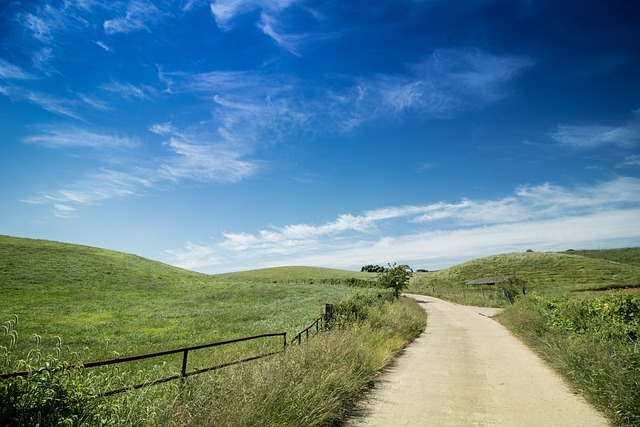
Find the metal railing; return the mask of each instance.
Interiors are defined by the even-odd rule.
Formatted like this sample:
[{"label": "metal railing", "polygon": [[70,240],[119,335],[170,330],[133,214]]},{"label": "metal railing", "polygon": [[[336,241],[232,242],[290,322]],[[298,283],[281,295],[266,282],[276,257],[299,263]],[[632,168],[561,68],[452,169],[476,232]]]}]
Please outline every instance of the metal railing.
[{"label": "metal railing", "polygon": [[[330,328],[331,321],[333,318],[333,304],[326,304],[324,313],[307,327],[301,331],[293,338],[292,343],[297,341],[299,345],[302,343],[302,338],[304,334],[307,340],[311,337],[313,337],[323,330],[326,330]],[[310,336],[310,331],[315,327],[315,331]]]},{"label": "metal railing", "polygon": [[[286,352],[287,343],[286,332],[264,334],[218,342],[198,345],[176,349],[125,357],[114,359],[71,365],[53,369],[52,371],[61,370],[85,369],[89,368],[130,362],[169,355],[183,353],[181,370],[179,374],[164,378],[111,390],[97,394],[96,397],[103,397],[162,383],[195,375],[259,359],[273,355]],[[205,368],[191,371],[187,371],[188,355],[191,351],[259,339],[278,336],[283,337],[283,349],[278,351],[271,352]],[[0,379],[16,377],[26,377],[48,370],[44,368],[33,371],[24,371],[0,374]]]},{"label": "metal railing", "polygon": [[[287,347],[287,332],[270,333],[212,343],[204,344],[157,352],[100,361],[83,363],[53,368],[45,368],[0,374],[0,379],[5,379],[17,377],[27,377],[47,371],[54,372],[65,370],[84,369],[131,362],[181,353],[183,354],[180,373],[172,376],[123,387],[96,394],[95,397],[103,397],[162,383],[195,375],[267,357],[285,352]],[[283,338],[283,346],[281,350],[271,352],[191,371],[187,369],[189,352],[202,349],[232,344],[242,342],[278,336]],[[301,344],[304,335],[307,340],[323,330],[329,329],[333,315],[333,304],[326,304],[324,313],[296,335],[292,341]]]}]

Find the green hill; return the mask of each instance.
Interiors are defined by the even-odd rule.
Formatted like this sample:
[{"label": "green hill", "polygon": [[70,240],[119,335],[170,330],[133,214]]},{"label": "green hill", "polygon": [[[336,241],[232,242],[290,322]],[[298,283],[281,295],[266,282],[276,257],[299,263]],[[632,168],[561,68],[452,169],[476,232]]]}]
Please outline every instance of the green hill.
[{"label": "green hill", "polygon": [[577,255],[592,258],[633,265],[640,268],[640,248],[621,248],[619,249],[591,250],[570,250],[563,252],[566,254]]},{"label": "green hill", "polygon": [[523,281],[528,289],[546,292],[563,292],[575,290],[586,290],[620,288],[640,285],[640,268],[637,264],[638,249],[627,249],[628,250],[573,251],[562,253],[547,253],[527,252],[496,255],[473,260],[436,272],[414,274],[410,290],[414,292],[427,292],[431,294],[440,292],[436,288],[448,287],[459,291],[463,284],[479,278],[513,276]]},{"label": "green hill", "polygon": [[215,277],[236,281],[258,281],[274,283],[292,283],[299,282],[306,283],[310,282],[319,283],[335,283],[350,278],[365,279],[374,279],[376,276],[369,273],[364,273],[345,270],[316,267],[294,266],[277,267],[244,271],[242,272],[226,273],[215,275]]},{"label": "green hill", "polygon": [[24,290],[30,285],[48,285],[52,286],[71,284],[76,287],[99,287],[105,290],[113,288],[122,289],[127,288],[159,286],[187,281],[191,283],[213,283],[212,279],[206,275],[185,270],[130,254],[92,247],[49,241],[0,236],[0,282],[3,288],[14,286]]},{"label": "green hill", "polygon": [[19,336],[18,351],[28,351],[34,341],[34,334],[42,336],[43,345],[52,347],[57,335],[76,352],[88,346],[94,360],[112,355],[112,350],[124,355],[179,347],[262,333],[287,331],[294,333],[316,317],[325,303],[335,301],[353,290],[347,287],[306,284],[276,284],[258,280],[246,282],[192,272],[125,253],[64,243],[0,236],[0,322],[8,321],[15,314],[19,319]]}]

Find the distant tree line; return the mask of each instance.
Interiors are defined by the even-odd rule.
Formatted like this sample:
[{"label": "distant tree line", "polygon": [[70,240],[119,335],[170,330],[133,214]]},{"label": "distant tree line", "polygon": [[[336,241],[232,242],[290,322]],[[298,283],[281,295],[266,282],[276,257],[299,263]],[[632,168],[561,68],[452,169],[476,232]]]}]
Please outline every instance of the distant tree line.
[{"label": "distant tree line", "polygon": [[383,273],[387,271],[387,268],[377,265],[366,265],[361,268],[361,272],[379,273]]},{"label": "distant tree line", "polygon": [[[379,273],[383,273],[388,271],[390,269],[385,267],[377,265],[366,265],[362,267],[361,268],[361,272]],[[427,272],[430,270],[424,269],[417,269],[416,272],[423,273]]]}]

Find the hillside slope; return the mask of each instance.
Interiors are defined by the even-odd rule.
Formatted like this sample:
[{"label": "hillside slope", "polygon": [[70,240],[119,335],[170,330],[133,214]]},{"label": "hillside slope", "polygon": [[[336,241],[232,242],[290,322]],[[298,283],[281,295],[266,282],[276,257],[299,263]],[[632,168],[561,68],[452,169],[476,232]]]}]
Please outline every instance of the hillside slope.
[{"label": "hillside slope", "polygon": [[289,266],[285,267],[277,267],[260,269],[229,273],[218,274],[214,277],[222,278],[234,281],[261,281],[275,283],[310,282],[314,281],[318,283],[330,282],[333,280],[343,280],[348,278],[367,279],[375,279],[376,274],[358,272],[346,270],[317,267],[297,266]]},{"label": "hillside slope", "polygon": [[570,250],[563,252],[566,254],[576,255],[591,258],[599,259],[632,265],[640,268],[640,248],[635,248],[606,249],[600,250]]},{"label": "hillside slope", "polygon": [[[336,301],[352,290],[345,286],[322,286],[310,284],[283,285],[263,282],[244,283],[185,270],[129,254],[96,248],[48,241],[0,236],[0,324],[16,315],[19,319],[19,351],[28,351],[35,334],[42,336],[42,345],[51,347],[57,335],[75,351],[89,346],[94,359],[107,356],[112,349],[123,355],[197,344],[259,333],[299,330],[315,317],[324,303]],[[0,346],[5,344],[0,335]]]},{"label": "hillside slope", "polygon": [[61,285],[69,283],[86,286],[115,287],[119,288],[138,285],[149,286],[185,281],[203,283],[209,283],[213,280],[206,275],[189,271],[133,255],[115,251],[86,246],[69,244],[51,241],[19,238],[7,236],[0,236],[0,283],[4,286],[17,286],[22,289],[27,286],[36,284]]},{"label": "hillside slope", "polygon": [[529,289],[543,289],[547,291],[562,291],[580,289],[590,289],[631,286],[640,284],[640,267],[630,262],[624,263],[602,259],[602,253],[597,257],[589,257],[575,254],[576,251],[567,253],[545,253],[527,252],[496,255],[469,261],[438,272],[416,274],[412,282],[412,289],[416,290],[437,283],[447,283],[451,285],[461,285],[475,279],[486,277],[499,277],[512,275],[524,281]]}]

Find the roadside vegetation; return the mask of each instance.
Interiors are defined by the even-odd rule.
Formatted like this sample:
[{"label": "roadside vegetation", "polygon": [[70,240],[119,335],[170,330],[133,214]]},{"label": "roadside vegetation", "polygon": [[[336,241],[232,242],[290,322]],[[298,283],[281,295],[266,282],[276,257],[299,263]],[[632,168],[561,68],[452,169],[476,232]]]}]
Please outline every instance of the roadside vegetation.
[{"label": "roadside vegetation", "polygon": [[532,294],[507,309],[498,319],[520,337],[544,359],[565,376],[576,390],[581,391],[594,405],[602,410],[618,426],[640,426],[640,317],[640,295],[613,293],[607,295],[589,298]]},{"label": "roadside vegetation", "polygon": [[[570,250],[563,253],[538,253],[532,252],[498,255],[470,261],[442,271],[415,274],[410,284],[409,291],[450,300],[461,304],[505,307],[504,313],[497,318],[567,379],[571,386],[607,415],[616,426],[640,426],[640,305],[640,248],[621,249],[589,251]],[[481,277],[507,277],[515,278],[505,284],[471,288],[465,284]],[[503,295],[506,286],[517,296],[511,305]]]},{"label": "roadside vegetation", "polygon": [[[190,272],[127,254],[81,246],[0,236],[0,319],[6,320],[0,332],[0,372],[50,368],[26,379],[0,380],[0,425],[200,425],[207,424],[226,425],[326,425],[341,419],[353,399],[370,383],[376,371],[425,327],[425,313],[413,301],[394,298],[394,291],[375,288],[374,276],[339,270],[312,269],[288,268],[277,270],[280,278],[274,281],[271,270],[261,281],[256,271],[247,276],[211,276]],[[299,346],[289,346],[285,355],[276,355],[262,360],[106,398],[87,398],[102,391],[168,376],[180,371],[180,357],[172,356],[110,367],[52,373],[51,369],[91,361],[109,359],[265,333],[287,331],[289,339],[320,315],[321,310],[328,302],[334,303],[336,316],[333,329]],[[274,350],[282,347],[281,341],[273,343],[246,344],[205,351],[189,359],[190,368],[200,368]]]}]

